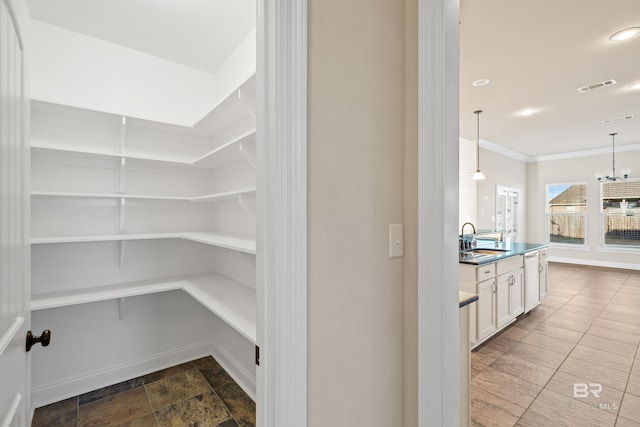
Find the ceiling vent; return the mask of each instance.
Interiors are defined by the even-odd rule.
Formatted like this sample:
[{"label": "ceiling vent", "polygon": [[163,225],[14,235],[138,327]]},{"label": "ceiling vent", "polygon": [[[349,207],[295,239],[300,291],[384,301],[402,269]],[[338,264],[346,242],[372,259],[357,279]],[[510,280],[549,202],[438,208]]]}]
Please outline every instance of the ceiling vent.
[{"label": "ceiling vent", "polygon": [[629,120],[634,118],[634,116],[632,115],[628,115],[624,116],[615,118],[607,119],[602,121],[603,124],[608,124],[620,121]]},{"label": "ceiling vent", "polygon": [[612,79],[605,81],[596,83],[586,86],[578,88],[578,92],[582,93],[590,91],[596,89],[600,88],[617,84],[616,80]]}]

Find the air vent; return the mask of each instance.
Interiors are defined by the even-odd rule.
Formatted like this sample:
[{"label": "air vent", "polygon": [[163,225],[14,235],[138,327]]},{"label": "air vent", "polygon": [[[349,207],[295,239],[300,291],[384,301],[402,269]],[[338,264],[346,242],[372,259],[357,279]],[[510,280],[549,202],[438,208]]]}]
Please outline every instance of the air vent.
[{"label": "air vent", "polygon": [[633,119],[635,117],[632,115],[626,115],[626,116],[608,119],[602,121],[603,124],[607,124],[615,122]]},{"label": "air vent", "polygon": [[582,93],[596,89],[600,88],[617,84],[616,80],[612,79],[605,81],[596,83],[576,89],[578,90],[578,92]]}]

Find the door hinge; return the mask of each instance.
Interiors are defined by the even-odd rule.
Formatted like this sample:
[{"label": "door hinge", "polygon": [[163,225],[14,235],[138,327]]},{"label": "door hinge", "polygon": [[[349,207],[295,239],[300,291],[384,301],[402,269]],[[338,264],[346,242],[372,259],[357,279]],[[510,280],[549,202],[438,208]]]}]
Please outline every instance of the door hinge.
[{"label": "door hinge", "polygon": [[260,349],[256,344],[255,349],[255,363],[258,367],[260,364]]}]

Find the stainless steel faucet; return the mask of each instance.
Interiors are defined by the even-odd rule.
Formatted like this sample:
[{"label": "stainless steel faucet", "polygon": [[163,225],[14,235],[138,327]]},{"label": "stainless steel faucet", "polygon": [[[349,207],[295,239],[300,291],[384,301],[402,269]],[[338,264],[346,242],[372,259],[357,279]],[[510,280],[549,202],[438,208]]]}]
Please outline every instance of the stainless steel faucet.
[{"label": "stainless steel faucet", "polygon": [[[470,250],[476,247],[476,243],[475,237],[476,231],[475,227],[472,223],[468,222],[462,225],[460,239],[460,250],[463,251]],[[464,229],[467,224],[471,226],[473,230],[473,234],[471,239],[466,239],[464,236]]]}]

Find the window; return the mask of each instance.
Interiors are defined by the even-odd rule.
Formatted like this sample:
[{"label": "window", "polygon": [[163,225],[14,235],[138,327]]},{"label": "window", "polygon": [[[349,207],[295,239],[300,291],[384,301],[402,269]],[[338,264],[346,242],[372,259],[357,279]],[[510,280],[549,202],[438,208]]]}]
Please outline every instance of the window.
[{"label": "window", "polygon": [[640,180],[629,180],[624,182],[603,183],[601,186],[601,202],[603,245],[607,246],[630,247],[640,248]]},{"label": "window", "polygon": [[554,244],[579,245],[585,245],[586,201],[586,183],[569,183],[565,184],[553,184],[547,185],[547,222],[549,242]]}]

